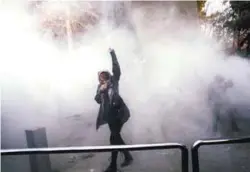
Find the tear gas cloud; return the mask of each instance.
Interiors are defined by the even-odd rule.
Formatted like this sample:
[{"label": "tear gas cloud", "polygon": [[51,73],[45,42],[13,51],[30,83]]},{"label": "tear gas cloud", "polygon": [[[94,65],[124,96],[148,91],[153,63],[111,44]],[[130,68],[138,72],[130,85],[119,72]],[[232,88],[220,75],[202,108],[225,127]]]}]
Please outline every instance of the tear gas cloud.
[{"label": "tear gas cloud", "polygon": [[211,111],[206,103],[208,86],[216,74],[220,74],[234,81],[234,87],[229,92],[230,99],[235,103],[247,103],[250,97],[249,87],[250,73],[249,62],[236,57],[227,58],[222,51],[223,47],[214,40],[205,36],[200,29],[196,20],[188,20],[176,12],[175,8],[169,6],[166,10],[154,7],[138,6],[132,9],[130,14],[134,24],[133,32],[125,27],[114,28],[107,20],[103,20],[83,35],[78,37],[77,47],[70,52],[63,50],[52,41],[50,35],[40,34],[37,26],[38,15],[29,13],[25,5],[5,2],[1,5],[0,26],[1,61],[3,71],[2,80],[2,146],[6,145],[10,141],[15,141],[7,146],[14,147],[19,147],[16,135],[23,135],[23,130],[33,128],[45,126],[47,128],[49,144],[53,146],[82,145],[97,145],[108,144],[108,130],[105,125],[99,132],[95,132],[95,121],[97,116],[98,106],[94,100],[97,84],[97,72],[103,69],[111,70],[111,59],[107,49],[110,47],[114,48],[121,66],[122,72],[120,84],[120,92],[131,111],[132,118],[124,127],[123,132],[128,143],[145,143],[187,141],[209,136],[207,130],[211,124]]}]

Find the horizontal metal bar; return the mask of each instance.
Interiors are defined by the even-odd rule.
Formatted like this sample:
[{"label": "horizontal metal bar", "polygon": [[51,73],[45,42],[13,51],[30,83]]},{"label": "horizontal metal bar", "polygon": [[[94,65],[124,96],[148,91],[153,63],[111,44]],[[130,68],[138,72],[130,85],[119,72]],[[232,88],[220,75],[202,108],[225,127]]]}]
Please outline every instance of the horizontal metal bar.
[{"label": "horizontal metal bar", "polygon": [[74,153],[78,153],[97,152],[103,152],[118,151],[127,150],[131,151],[148,150],[168,149],[179,149],[184,150],[186,147],[184,145],[177,143],[163,143],[161,144],[147,144],[131,145],[103,146],[94,146],[74,147],[64,147],[44,148],[38,148],[18,149],[1,149],[1,155],[18,155],[37,154],[57,154]]},{"label": "horizontal metal bar", "polygon": [[245,137],[243,138],[237,138],[225,139],[221,139],[205,140],[200,140],[196,141],[193,145],[193,149],[195,147],[198,147],[202,145],[213,145],[228,144],[246,143],[250,143],[250,137]]},{"label": "horizontal metal bar", "polygon": [[178,143],[163,143],[159,144],[149,144],[131,145],[127,145],[107,146],[95,146],[75,147],[66,147],[46,148],[41,148],[21,149],[1,149],[1,154],[2,156],[11,155],[20,155],[41,154],[56,154],[73,153],[77,153],[98,152],[104,152],[117,151],[128,150],[132,151],[149,150],[170,149],[179,149],[181,150],[181,154],[182,160],[181,159],[182,168],[182,172],[188,172],[188,150],[186,146]]}]

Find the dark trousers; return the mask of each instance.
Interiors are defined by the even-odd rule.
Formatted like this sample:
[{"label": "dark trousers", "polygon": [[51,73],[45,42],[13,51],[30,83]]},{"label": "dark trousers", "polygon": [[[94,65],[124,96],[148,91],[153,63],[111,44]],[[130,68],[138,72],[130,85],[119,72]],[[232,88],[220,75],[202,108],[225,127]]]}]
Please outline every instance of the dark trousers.
[{"label": "dark trousers", "polygon": [[[123,139],[122,138],[120,133],[123,125],[121,121],[118,119],[114,120],[113,120],[108,123],[110,130],[111,133],[110,138],[110,144],[113,145],[125,145],[125,143]],[[118,155],[118,151],[113,151],[111,154],[111,166],[116,166],[117,157]],[[127,151],[122,151],[123,155],[124,153],[125,159],[131,157],[130,153]]]},{"label": "dark trousers", "polygon": [[[239,130],[238,126],[236,122],[235,116],[237,115],[237,111],[235,109],[231,109],[229,110],[228,110],[227,114],[229,118],[230,122],[231,130],[233,132],[238,132]],[[214,112],[213,127],[213,131],[216,132],[218,131],[218,127],[219,123],[221,123],[222,122],[220,111],[219,109],[215,109]]]}]

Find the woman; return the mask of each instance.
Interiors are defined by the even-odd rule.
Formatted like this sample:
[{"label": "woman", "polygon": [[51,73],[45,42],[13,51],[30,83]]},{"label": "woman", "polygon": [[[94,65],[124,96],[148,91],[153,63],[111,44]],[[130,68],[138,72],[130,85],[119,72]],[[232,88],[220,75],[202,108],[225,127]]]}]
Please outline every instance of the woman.
[{"label": "woman", "polygon": [[[110,145],[124,145],[125,143],[122,138],[120,133],[122,128],[123,124],[127,122],[130,116],[130,113],[128,108],[119,94],[119,82],[121,73],[119,64],[115,53],[113,49],[110,49],[110,52],[112,60],[112,68],[113,76],[107,71],[102,71],[98,73],[99,84],[97,90],[95,98],[96,102],[101,105],[100,106],[96,124],[96,129],[98,130],[100,126],[104,124],[108,124],[111,132],[110,139]],[[116,164],[118,152],[114,150],[111,154],[111,162],[109,166],[104,172],[117,172],[117,162]],[[132,163],[133,159],[131,155],[128,151],[123,151],[125,159],[121,166],[124,167],[129,165]]]}]

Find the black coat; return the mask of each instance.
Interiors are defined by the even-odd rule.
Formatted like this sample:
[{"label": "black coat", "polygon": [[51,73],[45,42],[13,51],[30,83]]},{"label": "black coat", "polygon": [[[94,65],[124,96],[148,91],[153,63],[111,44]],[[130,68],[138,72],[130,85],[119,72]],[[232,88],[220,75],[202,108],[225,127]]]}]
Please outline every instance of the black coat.
[{"label": "black coat", "polygon": [[119,120],[123,123],[127,122],[130,117],[130,112],[127,106],[123,100],[119,93],[119,82],[121,73],[120,66],[114,51],[113,50],[110,52],[112,59],[112,69],[113,75],[111,75],[110,83],[112,91],[111,100],[109,98],[107,90],[105,91],[101,91],[100,88],[101,85],[98,85],[97,92],[95,98],[96,102],[100,105],[97,119],[96,124],[96,129],[98,130],[100,126],[114,121]]}]

